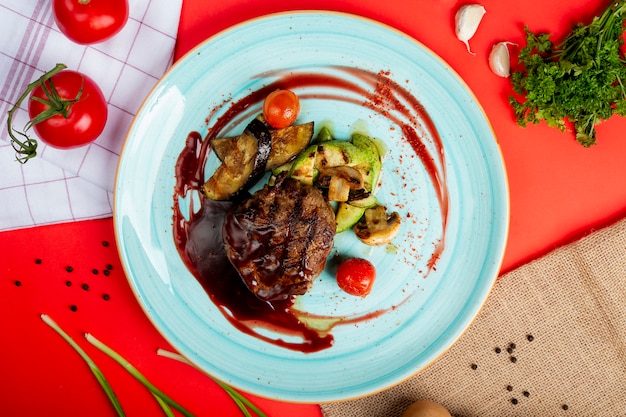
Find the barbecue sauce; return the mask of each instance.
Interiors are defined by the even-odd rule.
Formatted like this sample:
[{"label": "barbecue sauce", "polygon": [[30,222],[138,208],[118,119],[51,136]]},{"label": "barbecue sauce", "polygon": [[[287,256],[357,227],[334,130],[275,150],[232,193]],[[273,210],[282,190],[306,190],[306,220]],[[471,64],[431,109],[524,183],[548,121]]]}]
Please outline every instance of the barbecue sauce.
[{"label": "barbecue sauce", "polygon": [[[428,264],[429,270],[433,268],[443,249],[448,205],[443,145],[432,121],[419,101],[400,85],[391,80],[385,72],[374,73],[356,68],[337,68],[365,82],[367,88],[339,76],[303,73],[276,73],[264,75],[278,77],[275,81],[232,104],[213,124],[207,135],[203,139],[198,132],[190,132],[177,161],[173,211],[174,241],[181,257],[226,319],[239,330],[272,344],[305,353],[320,351],[333,346],[333,337],[330,332],[334,326],[372,319],[385,311],[373,312],[361,317],[321,317],[298,311],[294,306],[295,297],[282,301],[261,301],[249,290],[226,256],[222,239],[222,229],[225,216],[237,201],[214,201],[203,197],[201,189],[205,180],[204,169],[209,153],[211,140],[216,137],[245,110],[251,106],[262,102],[269,93],[279,88],[290,89],[315,86],[351,92],[351,99],[339,93],[301,94],[301,98],[311,98],[348,101],[365,106],[388,118],[399,127],[428,172],[441,207],[443,232]],[[288,343],[279,336],[272,338],[258,332],[259,328],[271,330],[278,335],[295,336],[301,341]],[[422,137],[429,137],[436,152],[432,153],[423,141]],[[182,200],[188,205],[188,215],[184,216],[180,206]],[[198,199],[188,198],[190,193],[197,193]],[[235,198],[242,199],[246,197],[245,193]],[[200,207],[194,207],[194,201],[200,203]]]}]

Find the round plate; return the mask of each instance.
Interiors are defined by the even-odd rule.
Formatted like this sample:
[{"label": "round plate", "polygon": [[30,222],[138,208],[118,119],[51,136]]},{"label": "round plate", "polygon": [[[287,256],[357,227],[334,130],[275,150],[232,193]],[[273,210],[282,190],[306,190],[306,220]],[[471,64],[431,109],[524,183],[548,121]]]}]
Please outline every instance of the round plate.
[{"label": "round plate", "polygon": [[[432,363],[459,338],[483,305],[498,274],[508,229],[508,189],[500,150],[484,112],[462,80],[441,59],[411,37],[373,21],[349,15],[324,12],[299,12],[267,16],[240,24],[207,40],[176,63],[152,90],[132,124],[119,163],[115,189],[114,220],[120,253],[130,284],[144,310],[157,329],[183,355],[207,373],[239,389],[270,398],[294,402],[319,403],[367,395],[399,383]],[[384,142],[387,150],[383,164],[382,186],[378,194],[381,202],[402,215],[403,225],[392,247],[368,247],[358,242],[350,231],[337,236],[334,249],[341,254],[369,258],[377,267],[377,278],[371,294],[363,299],[342,293],[330,272],[324,272],[316,281],[311,291],[297,300],[296,308],[307,313],[334,318],[358,318],[333,327],[334,346],[314,353],[304,353],[274,345],[238,331],[223,316],[182,261],[173,243],[172,214],[175,163],[190,130],[206,134],[210,126],[209,112],[232,100],[237,100],[270,83],[278,72],[305,72],[349,79],[357,74],[337,68],[356,68],[376,74],[385,74],[420,102],[442,144],[442,155],[431,147],[436,138],[425,138],[442,186],[433,185],[433,174],[390,119],[350,100],[331,100],[325,91],[306,91],[298,121],[328,125],[337,138],[348,138],[354,130],[364,131]],[[245,119],[228,127],[225,133],[236,134],[243,129]],[[438,247],[443,249],[433,269],[427,267]],[[447,209],[440,202],[439,194],[447,198]],[[259,106],[249,110],[251,115],[260,110]]]}]

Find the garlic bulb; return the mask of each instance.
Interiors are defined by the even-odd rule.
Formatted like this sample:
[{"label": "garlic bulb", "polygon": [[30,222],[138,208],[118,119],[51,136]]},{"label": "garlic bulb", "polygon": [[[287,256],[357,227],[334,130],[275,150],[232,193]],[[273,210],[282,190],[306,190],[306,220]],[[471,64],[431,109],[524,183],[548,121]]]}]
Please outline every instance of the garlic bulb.
[{"label": "garlic bulb", "polygon": [[469,44],[469,40],[474,36],[483,17],[486,12],[485,8],[479,4],[470,4],[461,7],[457,12],[455,16],[455,29],[457,38],[465,44],[469,53],[475,56],[475,53],[471,51]]},{"label": "garlic bulb", "polygon": [[489,65],[492,71],[497,75],[505,78],[510,76],[510,57],[508,47],[508,45],[515,45],[514,43],[508,42],[500,42],[493,45],[492,49],[489,55]]}]

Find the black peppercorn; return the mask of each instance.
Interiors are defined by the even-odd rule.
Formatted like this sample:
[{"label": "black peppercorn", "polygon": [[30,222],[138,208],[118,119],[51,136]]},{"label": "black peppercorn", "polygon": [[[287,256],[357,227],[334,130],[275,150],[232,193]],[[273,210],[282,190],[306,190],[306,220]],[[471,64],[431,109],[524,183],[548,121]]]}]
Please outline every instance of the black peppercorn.
[{"label": "black peppercorn", "polygon": [[517,362],[517,358],[513,356],[510,358],[510,360],[512,363],[516,363]]},{"label": "black peppercorn", "polygon": [[472,370],[476,370],[478,368],[477,364],[471,364],[471,368]]},{"label": "black peppercorn", "polygon": [[81,287],[83,290],[88,291],[89,289],[89,285],[85,283],[83,283]]},{"label": "black peppercorn", "polygon": [[495,353],[499,354],[500,352],[501,354],[501,348],[497,347],[495,349]]},{"label": "black peppercorn", "polygon": [[106,270],[110,270],[109,271],[113,269],[113,265],[112,264],[108,264],[105,266]]},{"label": "black peppercorn", "polygon": [[76,312],[77,311],[77,307],[76,305],[72,305],[71,304],[70,309],[72,312]]},{"label": "black peppercorn", "polygon": [[72,282],[68,280],[65,282],[65,285],[69,287],[72,286]]},{"label": "black peppercorn", "polygon": [[103,273],[105,276],[109,276],[110,274],[110,270],[106,269],[103,271]]},{"label": "black peppercorn", "polygon": [[20,285],[21,287],[21,281],[17,280],[14,282],[15,286],[19,287]]},{"label": "black peppercorn", "polygon": [[527,339],[530,343],[531,342],[534,340],[534,336],[530,334],[528,336],[527,334]]},{"label": "black peppercorn", "polygon": [[512,398],[511,401],[512,404],[514,405],[518,404],[518,400],[516,398]]},{"label": "black peppercorn", "polygon": [[98,269],[94,268],[93,270],[92,268],[92,272],[95,276],[96,275],[99,273]]},{"label": "black peppercorn", "polygon": [[42,259],[38,258],[36,259],[35,260],[35,264],[42,264]]},{"label": "black peppercorn", "polygon": [[68,266],[64,269],[69,273],[73,272],[73,268],[72,266]]},{"label": "black peppercorn", "polygon": [[514,388],[510,385],[507,385],[506,389],[508,390],[506,391],[512,391],[513,389]]},{"label": "black peppercorn", "polygon": [[102,246],[107,247],[109,246],[109,242],[105,240],[106,241],[102,241]]},{"label": "black peppercorn", "polygon": [[103,294],[102,298],[104,299],[102,300],[108,301],[110,299],[110,295],[105,293],[106,294]]},{"label": "black peppercorn", "polygon": [[563,404],[561,408],[566,411],[569,407],[567,406],[569,405]]},{"label": "black peppercorn", "polygon": [[525,397],[529,397],[530,395],[531,394],[527,391],[524,391],[523,394]]}]

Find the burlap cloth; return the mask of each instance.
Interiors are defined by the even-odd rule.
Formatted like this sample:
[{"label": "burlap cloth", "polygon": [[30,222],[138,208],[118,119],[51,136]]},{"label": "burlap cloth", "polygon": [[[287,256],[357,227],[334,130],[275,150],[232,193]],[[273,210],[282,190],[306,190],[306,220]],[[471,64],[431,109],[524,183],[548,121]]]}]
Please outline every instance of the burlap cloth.
[{"label": "burlap cloth", "polygon": [[455,417],[502,417],[511,416],[538,417],[551,416],[626,416],[626,218],[611,226],[595,232],[576,242],[560,248],[505,275],[498,280],[479,315],[461,338],[438,360],[420,373],[399,385],[374,395],[350,401],[321,405],[324,417],[399,417],[406,406],[414,400],[424,398],[434,400],[446,406]]}]

